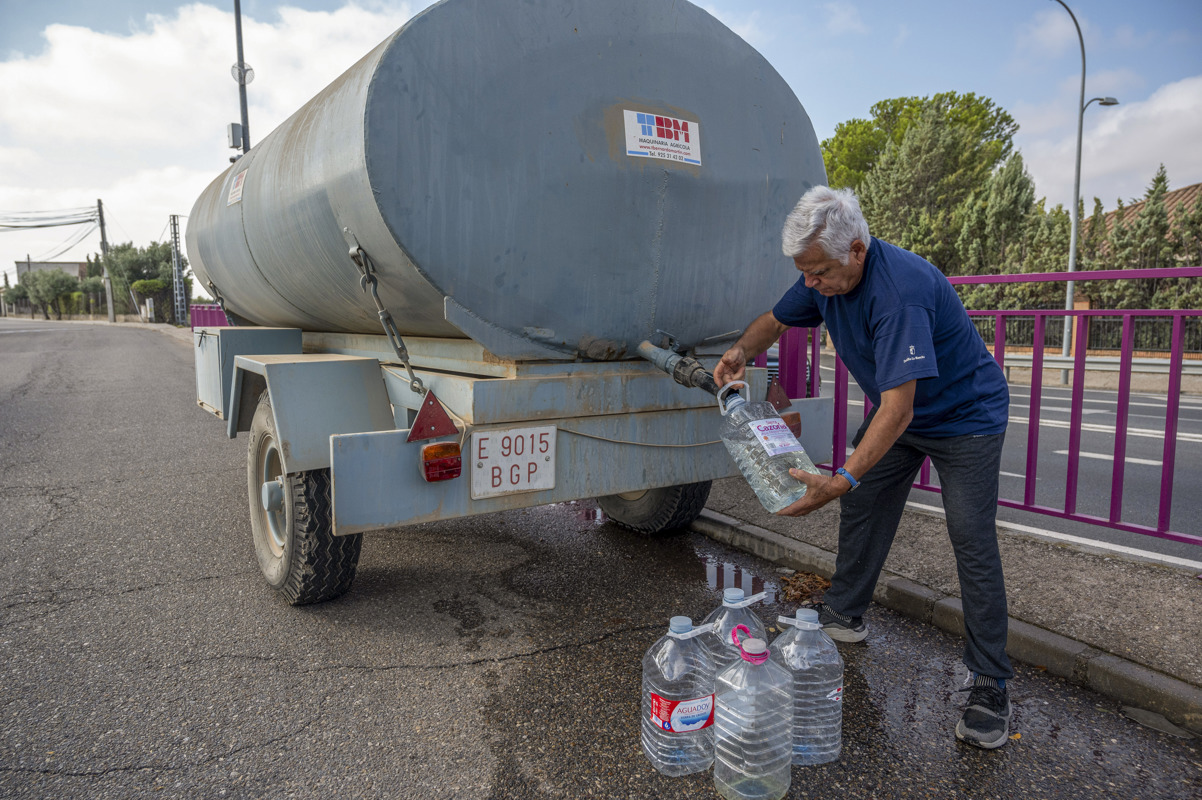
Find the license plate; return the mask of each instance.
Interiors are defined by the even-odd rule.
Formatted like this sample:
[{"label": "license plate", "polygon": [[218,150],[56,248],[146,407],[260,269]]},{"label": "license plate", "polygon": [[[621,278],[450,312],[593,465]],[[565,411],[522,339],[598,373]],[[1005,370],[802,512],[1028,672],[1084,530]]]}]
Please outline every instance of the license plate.
[{"label": "license plate", "polygon": [[471,499],[480,499],[518,493],[554,489],[555,483],[556,426],[547,426],[489,430],[473,432],[471,439]]}]

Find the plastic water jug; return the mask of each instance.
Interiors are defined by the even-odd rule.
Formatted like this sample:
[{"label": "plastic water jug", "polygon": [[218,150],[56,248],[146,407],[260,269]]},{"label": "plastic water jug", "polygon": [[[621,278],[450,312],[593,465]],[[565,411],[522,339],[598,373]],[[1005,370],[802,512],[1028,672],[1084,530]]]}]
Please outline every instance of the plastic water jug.
[{"label": "plastic water jug", "polygon": [[[778,800],[788,791],[791,777],[791,710],[793,706],[793,683],[791,674],[777,662],[770,660],[766,643],[762,639],[748,638],[740,646],[740,659],[720,673],[716,681],[716,701],[714,783],[719,794],[728,800]],[[740,626],[734,635],[746,634],[746,629]]]},{"label": "plastic water jug", "polygon": [[841,751],[841,725],[844,665],[834,642],[822,629],[818,619],[818,612],[811,609],[799,609],[794,617],[778,617],[778,623],[787,629],[770,646],[771,659],[790,671],[794,685],[793,730],[793,750],[792,763],[796,765],[814,765],[837,760]]},{"label": "plastic water jug", "polygon": [[714,668],[701,642],[702,637],[709,634],[710,626],[693,627],[690,617],[677,616],[670,619],[670,630],[649,649],[643,659],[641,740],[644,754],[658,771],[669,776],[687,775],[708,769],[714,759]]},{"label": "plastic water jug", "polygon": [[720,672],[728,665],[740,659],[740,651],[732,641],[731,634],[737,625],[744,625],[750,631],[749,635],[766,641],[768,637],[765,626],[749,607],[766,597],[766,593],[760,593],[747,598],[742,588],[726,588],[723,594],[723,603],[706,617],[702,623],[713,625],[713,633],[703,637],[702,642],[714,666],[715,672]]},{"label": "plastic water jug", "polygon": [[746,382],[732,381],[717,392],[719,407],[723,417],[720,435],[729,453],[765,509],[774,513],[801,499],[807,487],[789,474],[789,468],[796,468],[818,475],[818,470],[770,402],[750,402],[735,392],[739,387],[747,388]]}]

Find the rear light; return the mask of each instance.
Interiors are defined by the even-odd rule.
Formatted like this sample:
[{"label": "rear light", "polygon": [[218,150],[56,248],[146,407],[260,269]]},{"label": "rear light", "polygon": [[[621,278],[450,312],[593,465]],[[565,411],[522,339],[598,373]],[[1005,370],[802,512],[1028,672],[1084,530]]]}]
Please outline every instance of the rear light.
[{"label": "rear light", "polygon": [[426,482],[433,482],[449,480],[460,477],[462,466],[461,452],[459,443],[435,443],[421,446],[421,458],[422,476]]}]

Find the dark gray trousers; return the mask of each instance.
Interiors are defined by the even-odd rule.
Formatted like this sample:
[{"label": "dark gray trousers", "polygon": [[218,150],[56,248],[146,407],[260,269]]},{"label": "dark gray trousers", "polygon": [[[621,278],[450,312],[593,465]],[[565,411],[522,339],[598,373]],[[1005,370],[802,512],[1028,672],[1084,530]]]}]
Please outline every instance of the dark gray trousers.
[{"label": "dark gray trousers", "polygon": [[[1013,672],[1006,651],[1008,612],[996,530],[999,470],[1004,434],[931,438],[904,433],[884,457],[861,478],[860,488],[841,496],[841,517],[835,575],[824,599],[836,612],[855,617],[861,616],[869,605],[878,578],[886,560],[914,480],[925,456],[929,456],[939,476],[949,536],[955,553],[967,636],[963,661],[971,671],[996,678],[1012,678]],[[873,415],[868,416],[852,442],[858,446]]]}]

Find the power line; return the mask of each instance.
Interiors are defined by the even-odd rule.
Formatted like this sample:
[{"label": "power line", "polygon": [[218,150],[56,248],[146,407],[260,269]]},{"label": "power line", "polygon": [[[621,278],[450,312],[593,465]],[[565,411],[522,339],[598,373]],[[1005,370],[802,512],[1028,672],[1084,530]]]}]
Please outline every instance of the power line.
[{"label": "power line", "polygon": [[49,254],[38,257],[36,261],[49,261],[61,255],[82,242],[87,237],[98,229],[98,222],[93,224],[69,236],[66,242]]},{"label": "power line", "polygon": [[97,221],[98,209],[91,207],[46,211],[32,211],[0,212],[0,233],[34,229],[84,224]]}]

